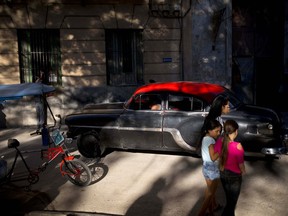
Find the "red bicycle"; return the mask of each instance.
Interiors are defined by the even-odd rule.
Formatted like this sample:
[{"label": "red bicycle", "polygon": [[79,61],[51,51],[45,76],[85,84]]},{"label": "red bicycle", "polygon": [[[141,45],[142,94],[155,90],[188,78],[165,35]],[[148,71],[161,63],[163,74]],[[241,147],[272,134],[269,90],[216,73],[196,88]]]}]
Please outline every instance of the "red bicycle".
[{"label": "red bicycle", "polygon": [[[74,156],[69,151],[66,145],[71,143],[73,139],[66,138],[61,133],[59,128],[49,128],[49,141],[50,139],[49,147],[39,150],[33,150],[20,151],[18,147],[19,147],[20,143],[17,139],[8,139],[8,148],[15,148],[15,156],[11,168],[8,170],[4,170],[4,174],[0,180],[0,184],[14,182],[18,181],[27,180],[29,184],[25,187],[30,188],[31,184],[36,184],[39,180],[39,174],[44,171],[45,171],[47,166],[59,156],[61,156],[62,159],[59,165],[61,175],[67,178],[71,182],[76,185],[81,186],[86,186],[90,184],[92,180],[92,176],[91,171],[87,164]],[[31,169],[26,160],[23,156],[23,154],[35,152],[41,151],[41,158],[44,162],[36,169]],[[15,168],[17,163],[19,157],[22,161],[26,170],[19,172],[15,172]],[[1,164],[7,167],[7,162],[2,160]],[[45,135],[40,132],[36,132],[31,134],[32,135],[36,133],[38,134]]]},{"label": "red bicycle", "polygon": [[[14,159],[10,167],[5,159],[0,159],[0,185],[7,183],[24,180],[28,181],[28,188],[39,181],[39,174],[44,171],[49,164],[57,158],[61,156],[60,169],[61,175],[65,177],[74,184],[80,186],[86,186],[90,184],[92,180],[92,176],[91,171],[87,164],[70,153],[66,145],[71,143],[72,139],[64,137],[64,133],[60,133],[61,125],[61,115],[55,115],[59,118],[58,125],[54,115],[46,99],[46,95],[50,94],[55,91],[55,87],[37,83],[21,83],[23,84],[0,85],[0,101],[20,99],[25,96],[41,96],[45,100],[43,100],[49,111],[54,122],[53,126],[47,127],[46,122],[43,126],[41,131],[37,131],[31,134],[40,134],[42,137],[42,144],[46,148],[35,150],[20,151],[19,148],[20,142],[16,139],[8,139],[8,148],[14,148],[15,152]],[[23,155],[26,153],[38,152],[41,151],[41,158],[42,164],[35,169],[31,169]],[[24,168],[14,169],[19,165],[18,160],[21,159]]]}]

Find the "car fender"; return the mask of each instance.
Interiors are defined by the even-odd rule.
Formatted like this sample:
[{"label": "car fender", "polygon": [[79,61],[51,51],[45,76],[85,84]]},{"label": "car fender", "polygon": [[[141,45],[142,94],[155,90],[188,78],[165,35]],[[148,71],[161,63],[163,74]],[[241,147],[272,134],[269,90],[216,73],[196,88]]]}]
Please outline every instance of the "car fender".
[{"label": "car fender", "polygon": [[163,134],[164,132],[163,144],[170,147],[176,144],[179,147],[187,151],[196,151],[200,141],[201,137],[201,130],[204,120],[204,114],[199,112],[195,113],[180,112],[173,115],[165,115],[163,126]]}]

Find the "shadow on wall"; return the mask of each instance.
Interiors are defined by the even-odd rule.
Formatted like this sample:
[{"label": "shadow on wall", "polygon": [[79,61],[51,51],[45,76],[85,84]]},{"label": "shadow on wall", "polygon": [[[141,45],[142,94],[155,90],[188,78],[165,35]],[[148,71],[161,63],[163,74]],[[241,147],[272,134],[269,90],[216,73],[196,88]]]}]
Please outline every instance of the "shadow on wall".
[{"label": "shadow on wall", "polygon": [[4,107],[2,103],[0,103],[0,128],[6,128],[7,127],[6,124],[6,116],[3,111]]},{"label": "shadow on wall", "polygon": [[72,90],[68,92],[64,92],[67,98],[67,99],[71,102],[64,105],[69,106],[70,103],[74,101],[78,106],[78,108],[91,103],[96,103],[117,102],[123,102],[130,98],[130,97],[137,87],[138,86],[130,86],[120,87],[110,86],[107,86],[103,87],[82,87],[70,89]]}]

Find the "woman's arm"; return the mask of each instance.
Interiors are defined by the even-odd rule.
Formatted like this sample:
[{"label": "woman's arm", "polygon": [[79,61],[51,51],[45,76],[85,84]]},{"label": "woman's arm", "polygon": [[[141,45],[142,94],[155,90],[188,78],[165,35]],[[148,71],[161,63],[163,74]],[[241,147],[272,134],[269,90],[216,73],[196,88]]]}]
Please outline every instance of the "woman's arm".
[{"label": "woman's arm", "polygon": [[241,144],[242,143],[238,143],[237,148],[241,153],[241,160],[239,164],[239,167],[241,171],[241,174],[245,174],[246,172],[245,166],[244,163],[244,150]]},{"label": "woman's arm", "polygon": [[214,144],[210,144],[209,147],[209,154],[212,161],[214,161],[218,159],[219,155],[218,153],[214,151]]},{"label": "woman's arm", "polygon": [[241,171],[241,173],[242,175],[247,173],[246,172],[246,171],[244,163],[240,164],[239,163],[239,167]]}]

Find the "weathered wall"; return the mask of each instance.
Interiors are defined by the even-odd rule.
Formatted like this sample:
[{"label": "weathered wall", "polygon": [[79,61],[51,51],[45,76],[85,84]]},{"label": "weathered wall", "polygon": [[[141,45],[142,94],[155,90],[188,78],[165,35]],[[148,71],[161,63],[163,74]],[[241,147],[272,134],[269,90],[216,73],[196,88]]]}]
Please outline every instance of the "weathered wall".
[{"label": "weathered wall", "polygon": [[[166,81],[189,80],[206,81],[223,84],[229,87],[230,81],[230,59],[231,48],[229,39],[230,5],[229,1],[222,0],[212,1],[205,0],[191,1],[183,1],[183,18],[169,18],[153,16],[149,13],[148,0],[143,0],[133,4],[109,4],[108,0],[106,4],[91,4],[81,5],[81,1],[77,4],[66,1],[65,4],[50,3],[45,4],[41,1],[31,1],[28,5],[15,3],[11,8],[4,4],[0,5],[0,84],[20,83],[17,37],[17,29],[26,28],[55,28],[60,30],[62,61],[62,78],[63,84],[58,90],[59,94],[52,103],[52,107],[64,115],[81,108],[87,103],[126,100],[137,86],[123,87],[106,86],[105,29],[125,28],[143,29],[144,55],[144,82],[148,83],[150,79],[158,81]],[[215,11],[223,8],[226,7],[226,13],[222,20],[215,43],[213,43],[213,37],[211,20]],[[4,111],[8,120],[12,118],[8,106],[4,106]],[[34,124],[33,114],[28,114],[30,121],[24,123]],[[171,58],[171,62],[164,62],[163,58]],[[216,49],[211,49],[213,44]],[[26,109],[31,112],[31,108]]]},{"label": "weathered wall", "polygon": [[[191,53],[190,57],[191,65],[191,70],[185,70],[185,80],[191,80],[204,81],[221,84],[230,87],[231,81],[231,54],[232,50],[231,41],[232,34],[231,31],[232,24],[231,23],[231,2],[227,1],[219,0],[217,1],[195,1],[192,7],[192,20],[191,24],[192,28],[191,35]],[[222,9],[226,9],[222,17],[214,16]]]}]

